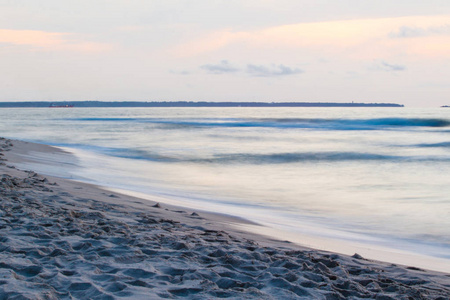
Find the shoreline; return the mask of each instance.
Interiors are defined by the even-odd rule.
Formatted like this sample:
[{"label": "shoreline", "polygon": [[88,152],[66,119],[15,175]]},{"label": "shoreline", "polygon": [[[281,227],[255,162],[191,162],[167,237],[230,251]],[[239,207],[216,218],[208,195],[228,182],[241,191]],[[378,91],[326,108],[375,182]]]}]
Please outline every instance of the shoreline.
[{"label": "shoreline", "polygon": [[[371,243],[362,237],[358,240],[342,238],[342,232],[336,231],[331,228],[322,227],[318,224],[305,222],[296,224],[288,228],[284,228],[275,218],[273,223],[264,216],[271,211],[243,208],[238,211],[232,207],[202,200],[191,201],[183,198],[167,196],[163,194],[154,193],[150,190],[138,192],[126,187],[120,180],[110,183],[100,181],[95,183],[98,187],[109,191],[155,202],[160,202],[175,207],[179,210],[188,210],[200,212],[204,214],[212,214],[212,219],[223,218],[230,218],[239,221],[232,224],[227,224],[230,230],[236,230],[245,232],[249,235],[255,235],[260,236],[264,239],[285,240],[303,247],[347,255],[359,254],[368,259],[448,273],[450,272],[450,260],[408,250],[415,249],[413,245],[402,244],[401,247],[396,244],[396,240],[385,239],[382,243]],[[70,179],[92,184],[92,179],[83,175],[83,170],[73,172],[73,168],[78,168],[85,153],[69,148],[43,145],[30,142],[24,147],[19,147],[16,165],[20,162],[19,166],[24,169],[31,169],[39,173]],[[20,148],[27,148],[26,153]],[[293,227],[301,230],[292,231]],[[15,143],[23,143],[21,140]],[[94,159],[90,162],[96,163]]]},{"label": "shoreline", "polygon": [[368,260],[356,254],[352,257],[303,247],[236,229],[233,224],[245,222],[238,218],[157,203],[106,190],[89,184],[48,176],[44,177],[32,171],[21,171],[14,166],[32,146],[44,151],[55,148],[48,146],[2,139],[0,143],[0,158],[2,207],[1,236],[2,241],[0,254],[1,262],[0,295],[4,297],[21,295],[33,299],[40,297],[52,299],[63,298],[115,297],[132,298],[184,298],[197,299],[222,297],[256,299],[328,299],[358,298],[408,299],[408,297],[428,299],[444,299],[450,295],[450,274]]}]

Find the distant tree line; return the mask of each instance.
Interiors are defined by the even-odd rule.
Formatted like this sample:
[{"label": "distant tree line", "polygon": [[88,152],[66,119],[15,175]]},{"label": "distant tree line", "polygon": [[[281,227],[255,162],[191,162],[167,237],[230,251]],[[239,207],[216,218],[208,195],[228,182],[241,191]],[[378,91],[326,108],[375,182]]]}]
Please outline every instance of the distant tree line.
[{"label": "distant tree line", "polygon": [[198,102],[188,101],[158,101],[150,102],[128,101],[71,101],[73,102],[65,101],[50,102],[46,101],[35,101],[31,102],[0,102],[0,108],[34,108],[57,107],[403,107],[404,105],[392,103],[344,103],[322,102],[206,102],[202,101]]}]

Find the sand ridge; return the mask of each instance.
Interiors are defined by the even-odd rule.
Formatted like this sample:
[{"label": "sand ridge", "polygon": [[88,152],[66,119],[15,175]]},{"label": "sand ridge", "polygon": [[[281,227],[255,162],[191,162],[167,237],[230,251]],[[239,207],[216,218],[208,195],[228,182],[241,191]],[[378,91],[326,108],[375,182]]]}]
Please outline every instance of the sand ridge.
[{"label": "sand ridge", "polygon": [[408,267],[369,261],[357,255],[352,257],[297,247],[282,243],[268,245],[251,236],[232,231],[222,222],[208,215],[113,193],[77,182],[42,176],[32,171],[19,170],[6,160],[8,154],[15,151],[15,141],[0,139],[0,299],[16,298],[21,299],[199,299],[367,299],[450,299],[450,275]]}]

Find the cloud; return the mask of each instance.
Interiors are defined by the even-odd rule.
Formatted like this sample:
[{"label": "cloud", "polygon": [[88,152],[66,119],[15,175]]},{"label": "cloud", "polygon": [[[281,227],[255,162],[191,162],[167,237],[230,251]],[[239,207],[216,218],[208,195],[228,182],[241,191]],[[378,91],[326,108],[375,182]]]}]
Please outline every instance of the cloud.
[{"label": "cloud", "polygon": [[389,38],[409,38],[422,37],[431,36],[446,35],[450,35],[450,24],[446,24],[448,25],[437,26],[424,28],[422,27],[402,26],[397,30],[389,34]]},{"label": "cloud", "polygon": [[202,65],[200,68],[205,70],[213,74],[243,73],[249,74],[250,76],[259,77],[268,77],[283,76],[294,75],[299,74],[305,72],[298,68],[293,68],[286,66],[282,64],[277,65],[273,64],[268,66],[262,65],[249,64],[244,68],[240,68],[233,66],[230,62],[226,60],[222,60],[219,64],[210,64]]},{"label": "cloud", "polygon": [[[257,30],[244,30],[223,29],[215,31],[208,31],[191,39],[186,39],[181,43],[171,48],[168,52],[177,57],[199,57],[209,53],[218,53],[222,55],[241,50],[249,57],[254,53],[273,53],[275,49],[278,53],[306,54],[313,53],[322,57],[341,56],[362,60],[371,59],[381,59],[386,56],[407,55],[434,57],[448,56],[450,48],[450,32],[449,23],[450,15],[434,15],[432,16],[414,16],[372,19],[359,19],[335,21],[301,23],[269,27]],[[422,36],[426,34],[433,35],[432,37],[427,37],[427,44],[419,39],[391,38],[395,37]]]},{"label": "cloud", "polygon": [[0,43],[23,46],[27,46],[38,50],[65,51],[88,52],[101,52],[109,50],[111,46],[107,44],[95,42],[86,41],[77,35],[69,33],[51,32],[32,30],[18,30],[0,29]]},{"label": "cloud", "polygon": [[209,64],[203,65],[199,68],[201,68],[213,74],[217,74],[234,73],[239,71],[239,69],[234,67],[226,60],[222,60],[219,64]]},{"label": "cloud", "polygon": [[281,64],[277,66],[273,65],[268,67],[267,66],[259,65],[248,64],[247,67],[246,72],[252,76],[261,77],[285,76],[290,75],[294,75],[302,73],[304,71],[298,68],[291,68]]},{"label": "cloud", "polygon": [[406,67],[402,65],[388,63],[384,61],[379,61],[381,62],[378,62],[373,66],[369,68],[370,70],[379,71],[394,72],[401,71],[405,71],[406,69]]}]

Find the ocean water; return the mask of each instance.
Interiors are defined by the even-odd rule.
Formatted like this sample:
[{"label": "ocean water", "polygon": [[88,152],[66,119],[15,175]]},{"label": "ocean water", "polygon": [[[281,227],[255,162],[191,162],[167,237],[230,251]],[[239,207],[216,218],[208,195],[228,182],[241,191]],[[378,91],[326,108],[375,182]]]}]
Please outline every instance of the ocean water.
[{"label": "ocean water", "polygon": [[151,198],[198,209],[240,216],[265,226],[251,229],[310,246],[334,251],[351,252],[354,248],[370,257],[371,248],[407,256],[431,258],[450,270],[450,109],[375,108],[54,108],[50,109],[0,109],[0,136],[58,146],[73,153],[78,160],[55,169],[41,164],[40,172],[82,180],[111,188],[140,193]]}]

